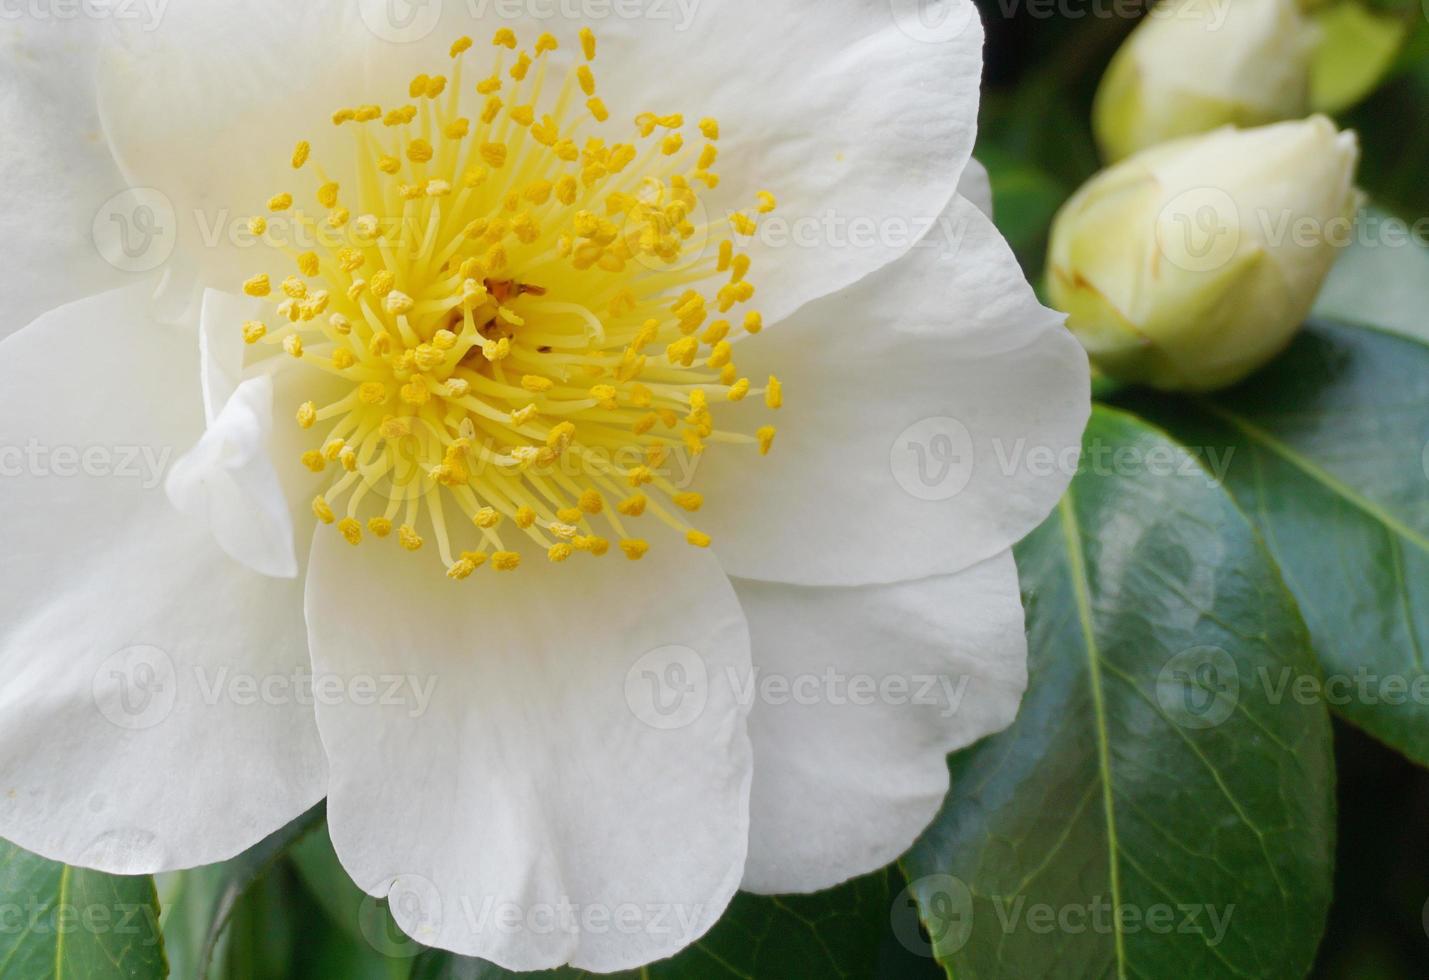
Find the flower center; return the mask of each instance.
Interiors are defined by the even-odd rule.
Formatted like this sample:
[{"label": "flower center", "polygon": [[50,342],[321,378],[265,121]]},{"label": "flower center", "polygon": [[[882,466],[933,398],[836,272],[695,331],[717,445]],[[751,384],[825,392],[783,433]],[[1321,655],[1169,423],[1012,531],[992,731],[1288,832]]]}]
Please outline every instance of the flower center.
[{"label": "flower center", "polygon": [[[452,44],[450,76],[418,75],[409,86],[410,103],[385,111],[375,104],[339,109],[331,121],[354,132],[356,188],[341,186],[323,172],[306,141],[296,145],[291,166],[311,174],[324,218],[295,217],[319,246],[311,251],[285,248],[300,273],[283,278],[270,321],[243,324],[246,342],[280,347],[293,363],[346,381],[337,400],[300,404],[296,422],[319,437],[301,461],[315,473],[333,472],[332,483],[313,503],[314,514],[353,544],[395,533],[403,549],[418,551],[432,538],[451,579],[465,579],[483,564],[509,571],[521,562],[506,535],[528,535],[557,563],[579,552],[606,555],[612,535],[627,558],[640,559],[650,547],[637,526],[653,517],[701,548],[711,541],[685,519],[701,507],[702,495],[672,480],[674,454],[691,464],[709,448],[770,450],[773,426],[748,434],[716,428],[716,405],[756,395],[777,409],[783,396],[775,376],[757,387],[737,372],[732,339],[761,329],[747,257],[734,247],[776,203],[767,191],[747,211],[708,221],[696,188],[714,188],[719,124],[711,118],[687,128],[682,115],[639,114],[624,143],[597,135],[616,128],[595,87],[595,35],[580,31],[582,55],[555,92],[542,99],[556,38],[543,33],[528,53],[507,28],[496,33],[493,72],[474,86],[479,112],[463,117],[462,61],[473,42],[465,37]],[[266,273],[243,284],[252,297],[273,293]],[[294,197],[284,190],[267,202],[271,212],[292,211]],[[249,230],[263,237],[268,219],[255,216]]]}]

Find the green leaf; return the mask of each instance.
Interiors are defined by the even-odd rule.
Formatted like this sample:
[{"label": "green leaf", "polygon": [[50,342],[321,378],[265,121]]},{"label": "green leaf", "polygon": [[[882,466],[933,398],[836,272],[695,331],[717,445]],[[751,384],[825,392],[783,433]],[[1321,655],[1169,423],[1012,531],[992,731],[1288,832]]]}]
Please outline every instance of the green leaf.
[{"label": "green leaf", "polygon": [[223,961],[220,951],[227,927],[243,899],[293,844],[322,820],[325,812],[324,805],[320,804],[229,861],[168,876],[164,884],[165,894],[164,933],[171,950],[175,976],[204,979],[212,975],[215,964]]},{"label": "green leaf", "polygon": [[951,759],[952,788],[944,810],[903,862],[937,956],[958,980],[1000,977],[1287,977],[1307,972],[1323,926],[1331,885],[1333,810],[1330,729],[1323,703],[1272,697],[1262,677],[1316,676],[1303,624],[1265,549],[1233,502],[1162,433],[1127,415],[1099,407],[1087,430],[1085,464],[1056,513],[1016,549],[1030,628],[1030,688],[1014,726]]},{"label": "green leaf", "polygon": [[1370,207],[1359,214],[1354,239],[1341,251],[1316,303],[1316,317],[1346,323],[1366,323],[1429,343],[1429,321],[1425,305],[1429,300],[1429,246],[1429,237],[1414,239],[1408,222],[1382,210]]},{"label": "green leaf", "polygon": [[150,876],[116,876],[67,866],[41,858],[0,840],[0,976],[30,980],[151,980],[168,976],[154,881]]},{"label": "green leaf", "polygon": [[1375,330],[1321,322],[1309,324],[1283,357],[1237,388],[1189,402],[1145,393],[1126,394],[1120,401],[1169,427],[1186,443],[1213,448],[1227,464],[1224,482],[1259,527],[1304,612],[1325,677],[1324,695],[1337,712],[1417,761],[1429,765],[1429,673],[1425,664],[1429,637],[1429,343]]},{"label": "green leaf", "polygon": [[[874,975],[889,911],[888,874],[880,871],[814,895],[770,897],[738,893],[722,918],[702,939],[675,956],[637,971],[613,975],[630,980],[831,980],[838,978],[866,978]],[[515,974],[485,962],[432,950],[418,959],[411,980],[500,980],[527,975],[562,980],[593,976],[585,971],[565,969],[537,974]]]}]

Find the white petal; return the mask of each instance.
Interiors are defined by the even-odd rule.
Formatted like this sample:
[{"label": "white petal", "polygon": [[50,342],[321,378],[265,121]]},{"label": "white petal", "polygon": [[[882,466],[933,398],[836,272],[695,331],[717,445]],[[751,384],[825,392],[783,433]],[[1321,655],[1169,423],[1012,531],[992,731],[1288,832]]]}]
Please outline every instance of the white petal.
[{"label": "white petal", "polygon": [[957,193],[970,202],[989,218],[993,218],[993,199],[989,172],[976,158],[970,159],[957,188]]},{"label": "white petal", "polygon": [[295,4],[281,0],[246,0],[242,4],[168,0],[156,24],[133,18],[115,22],[120,43],[107,48],[99,68],[101,118],[125,176],[172,228],[178,246],[166,262],[172,291],[198,299],[202,284],[235,287],[258,270],[274,272],[275,252],[246,233],[246,221],[251,215],[266,214],[265,201],[282,190],[294,194],[295,209],[269,217],[268,238],[302,250],[311,246],[294,214],[322,214],[311,194],[317,183],[312,166],[298,174],[287,165],[298,138],[312,143],[313,157],[349,187],[350,135],[328,122],[334,108],[363,101],[388,101],[407,93],[365,94],[360,66],[374,37],[362,27],[353,5],[321,0]]},{"label": "white petal", "polygon": [[[246,571],[221,554],[203,530],[172,510],[162,488],[164,464],[198,437],[202,424],[194,337],[148,321],[149,291],[139,287],[82,300],[47,315],[0,345],[0,507],[11,516],[0,553],[0,835],[47,857],[118,873],[154,872],[225,860],[315,803],[325,793],[325,764],[311,708],[293,687],[308,669],[299,588]],[[245,691],[264,682],[266,696]]]},{"label": "white petal", "polygon": [[0,308],[0,339],[15,331],[49,308],[119,285],[125,276],[102,259],[94,239],[97,216],[105,200],[125,187],[100,128],[95,108],[93,63],[100,26],[89,18],[65,20],[7,16],[0,31],[0,176],[0,255],[7,269],[4,303]]},{"label": "white petal", "polygon": [[[722,124],[716,170],[722,183],[710,197],[710,219],[721,220],[728,210],[746,209],[762,226],[748,247],[758,292],[752,304],[772,323],[810,300],[834,292],[908,252],[921,229],[944,210],[970,157],[975,136],[982,68],[983,29],[971,0],[894,0],[890,2],[725,0],[687,4],[688,20],[647,18],[614,19],[598,26],[601,50],[596,62],[602,99],[627,111],[683,112],[691,121],[710,115]],[[757,193],[766,189],[777,197],[778,209],[763,217],[752,212]]]},{"label": "white petal", "polygon": [[292,517],[269,452],[271,447],[273,403],[273,379],[260,375],[241,384],[195,447],[177,461],[166,480],[166,491],[175,508],[208,527],[218,545],[231,557],[260,574],[293,579],[298,573]]},{"label": "white petal", "polygon": [[[329,529],[321,529],[314,545],[307,608],[315,667],[320,677],[401,679],[401,697],[391,704],[319,699],[318,716],[333,771],[328,813],[334,845],[345,867],[366,892],[389,895],[399,924],[421,942],[484,958],[514,970],[544,969],[568,962],[597,972],[624,969],[670,955],[701,935],[717,919],[738,886],[746,854],[750,760],[744,708],[737,703],[729,679],[748,673],[748,631],[732,589],[708,553],[668,547],[637,563],[579,555],[558,569],[533,556],[513,574],[483,568],[467,583],[448,582],[431,556],[372,541],[353,549]],[[623,914],[637,917],[630,927],[613,926]],[[574,904],[575,923],[562,917],[562,908]]]},{"label": "white petal", "polygon": [[1015,716],[1027,681],[1026,645],[1016,569],[1010,551],[954,575],[881,586],[818,588],[735,580],[737,592],[749,618],[757,677],[749,725],[756,761],[751,804],[750,852],[743,888],[761,893],[812,892],[887,865],[907,849],[935,815],[949,787],[945,755],[1009,725]]},{"label": "white petal", "polygon": [[772,421],[779,429],[768,458],[719,446],[705,454],[693,479],[707,500],[699,524],[714,537],[723,566],[736,576],[818,585],[842,585],[894,581],[956,571],[1004,551],[1044,519],[1070,480],[1090,406],[1086,355],[1064,327],[1062,316],[1040,306],[1009,249],[983,213],[958,198],[921,245],[903,260],[738,346],[739,370],[761,384],[770,373],[784,381],[784,408],[771,413],[757,397],[716,409],[717,426],[747,432]]}]

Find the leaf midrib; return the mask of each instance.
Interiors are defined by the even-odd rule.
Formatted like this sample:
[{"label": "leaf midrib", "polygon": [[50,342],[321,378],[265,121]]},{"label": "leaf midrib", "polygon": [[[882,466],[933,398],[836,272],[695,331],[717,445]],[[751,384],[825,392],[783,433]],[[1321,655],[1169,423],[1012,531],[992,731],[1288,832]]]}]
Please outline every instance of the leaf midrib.
[{"label": "leaf midrib", "polygon": [[1367,498],[1291,447],[1240,415],[1206,401],[1200,401],[1200,405],[1204,410],[1234,427],[1248,438],[1282,459],[1390,531],[1429,555],[1429,539],[1391,514],[1378,504]]},{"label": "leaf midrib", "polygon": [[[1087,653],[1097,739],[1098,760],[1103,790],[1104,813],[1108,838],[1108,859],[1113,908],[1121,908],[1120,870],[1118,861],[1119,847],[1115,819],[1111,775],[1109,744],[1100,670],[1100,653],[1093,628],[1088,574],[1081,542],[1081,532],[1073,504],[1073,492],[1070,486],[1058,506],[1069,562],[1074,596]],[[1118,916],[1112,920],[1118,977],[1124,979],[1126,975],[1126,959],[1123,930]]]}]

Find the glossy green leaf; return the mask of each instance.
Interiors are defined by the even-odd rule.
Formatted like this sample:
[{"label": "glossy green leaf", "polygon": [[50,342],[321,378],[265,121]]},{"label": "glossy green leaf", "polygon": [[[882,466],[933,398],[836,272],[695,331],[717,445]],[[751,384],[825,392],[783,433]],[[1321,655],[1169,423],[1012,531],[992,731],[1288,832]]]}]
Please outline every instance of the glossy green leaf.
[{"label": "glossy green leaf", "polygon": [[[889,914],[888,873],[881,871],[814,895],[769,897],[738,893],[721,920],[700,940],[677,955],[639,970],[613,975],[628,980],[837,980],[862,980],[874,974]],[[454,956],[434,949],[418,959],[411,980],[505,980],[526,975],[565,980],[593,976],[585,971],[566,969],[537,974],[516,974],[479,960]]]},{"label": "glossy green leaf", "polygon": [[1329,899],[1333,836],[1332,761],[1327,711],[1319,700],[1275,697],[1262,678],[1316,677],[1304,625],[1265,549],[1226,493],[1164,434],[1120,412],[1098,408],[1087,433],[1084,466],[1058,510],[1016,550],[1028,615],[1031,685],[1013,727],[951,758],[952,788],[944,810],[903,862],[923,914],[931,949],[958,980],[1012,977],[1284,977],[1304,975],[1312,961]]},{"label": "glossy green leaf", "polygon": [[215,977],[214,967],[225,960],[223,945],[227,928],[245,896],[259,884],[266,872],[278,862],[289,848],[323,819],[324,806],[320,804],[230,861],[165,876],[164,933],[171,950],[175,976],[201,978]]},{"label": "glossy green leaf", "polygon": [[1286,354],[1244,384],[1228,391],[1192,401],[1136,393],[1123,396],[1124,403],[1174,430],[1185,443],[1207,447],[1226,463],[1225,483],[1258,526],[1300,604],[1325,674],[1324,696],[1337,712],[1419,762],[1429,764],[1429,672],[1425,662],[1429,639],[1429,343],[1377,330],[1319,322],[1309,325]]},{"label": "glossy green leaf", "polygon": [[0,840],[0,977],[36,980],[155,980],[168,976],[155,884],[150,876],[116,876],[67,866],[41,858]]}]

